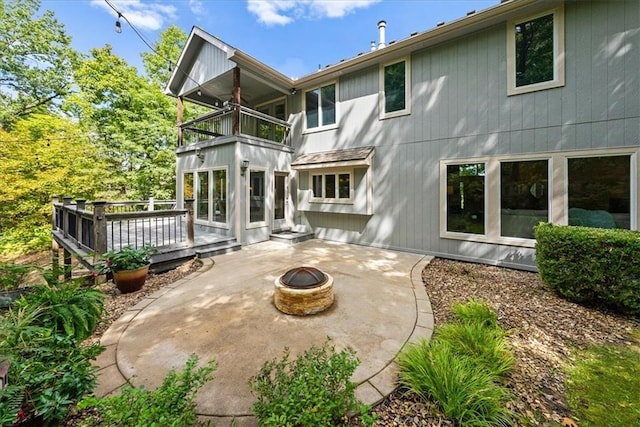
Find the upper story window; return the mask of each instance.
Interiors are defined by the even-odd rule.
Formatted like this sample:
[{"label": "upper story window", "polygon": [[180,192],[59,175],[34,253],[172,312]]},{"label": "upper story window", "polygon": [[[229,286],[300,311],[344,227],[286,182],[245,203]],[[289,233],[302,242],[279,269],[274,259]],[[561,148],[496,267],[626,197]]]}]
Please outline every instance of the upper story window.
[{"label": "upper story window", "polygon": [[564,82],[564,18],[563,7],[554,9],[513,21],[508,22],[507,34],[508,95],[512,95],[546,89],[563,86]]},{"label": "upper story window", "polygon": [[382,89],[380,99],[380,118],[389,118],[410,113],[410,63],[408,58],[398,61],[381,65],[380,80],[380,85]]},{"label": "upper story window", "polygon": [[305,104],[306,126],[306,130],[319,130],[328,127],[334,126],[337,122],[337,110],[336,106],[337,96],[337,89],[336,82],[328,85],[316,88],[305,92]]}]

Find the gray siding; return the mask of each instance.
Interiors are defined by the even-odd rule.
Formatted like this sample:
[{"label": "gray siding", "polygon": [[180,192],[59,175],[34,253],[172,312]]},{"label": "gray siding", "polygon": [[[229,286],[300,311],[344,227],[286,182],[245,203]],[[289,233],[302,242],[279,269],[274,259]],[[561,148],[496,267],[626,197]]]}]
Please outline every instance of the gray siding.
[{"label": "gray siding", "polygon": [[194,89],[198,86],[195,82],[201,84],[234,68],[235,64],[227,59],[227,54],[222,50],[208,43],[204,43],[201,48],[194,62],[189,71],[189,75],[190,79],[186,79],[179,93],[183,93],[188,92]]},{"label": "gray siding", "polygon": [[[297,153],[305,153],[372,145],[377,146],[373,168],[374,216],[313,212],[305,212],[302,221],[307,221],[321,238],[431,253],[461,258],[529,267],[533,265],[533,249],[446,239],[439,237],[439,160],[524,153],[544,153],[560,151],[640,145],[640,3],[636,0],[622,1],[568,2],[565,7],[566,78],[564,87],[507,97],[506,24],[501,24],[460,39],[412,54],[412,110],[410,115],[384,120],[378,119],[378,67],[373,67],[339,78],[340,107],[339,126],[334,130],[302,134],[302,115],[298,114],[293,130]],[[290,105],[295,113],[301,109],[299,95]]]}]

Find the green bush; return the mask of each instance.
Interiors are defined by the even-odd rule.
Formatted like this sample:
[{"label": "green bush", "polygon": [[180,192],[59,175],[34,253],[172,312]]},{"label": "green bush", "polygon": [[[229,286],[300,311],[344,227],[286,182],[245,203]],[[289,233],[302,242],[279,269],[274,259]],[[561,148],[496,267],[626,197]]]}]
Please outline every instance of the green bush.
[{"label": "green bush", "polygon": [[29,225],[25,225],[24,227],[4,230],[0,235],[0,255],[6,255],[15,256],[29,253],[40,250],[46,249],[51,247],[51,225],[39,225],[35,226]]},{"label": "green bush", "polygon": [[355,395],[356,385],[349,380],[359,363],[353,350],[347,349],[337,352],[328,340],[320,347],[313,346],[293,361],[289,361],[289,350],[285,349],[283,357],[279,360],[275,359],[264,364],[257,375],[251,378],[249,384],[252,392],[258,396],[252,410],[262,426],[333,426],[343,424],[347,415],[359,409],[359,403]]},{"label": "green bush", "polygon": [[54,424],[65,417],[71,404],[93,390],[96,383],[95,368],[91,363],[103,349],[99,345],[83,346],[71,336],[56,333],[53,329],[40,323],[40,316],[47,310],[36,307],[23,307],[10,310],[7,316],[0,318],[0,354],[10,362],[9,376],[14,387],[11,394],[1,393],[0,398],[0,410],[3,420],[13,413],[14,419],[37,417],[47,424]]},{"label": "green bush", "polygon": [[102,398],[88,397],[78,404],[79,409],[94,408],[98,413],[83,421],[85,426],[120,426],[127,427],[172,426],[180,427],[195,425],[197,420],[196,407],[196,397],[198,390],[208,382],[212,380],[215,369],[215,360],[210,360],[205,366],[197,367],[199,359],[197,355],[193,355],[187,360],[184,370],[179,373],[172,369],[159,387],[151,392],[141,387],[125,386],[119,395]]},{"label": "green bush", "polygon": [[24,277],[34,268],[28,265],[20,265],[9,263],[0,263],[0,291],[10,291],[16,289],[21,285]]},{"label": "green bush", "polygon": [[541,278],[549,286],[566,299],[579,303],[597,306],[602,306],[618,311],[640,316],[640,233],[633,231],[617,229],[613,230],[570,226],[560,226],[544,223],[535,227],[536,247],[536,259]]},{"label": "green bush", "polygon": [[81,341],[90,335],[101,318],[103,310],[103,295],[96,290],[80,288],[78,280],[58,284],[56,271],[46,271],[47,284],[34,286],[32,290],[17,301],[7,315],[0,318],[0,354],[10,362],[9,376],[14,387],[11,393],[0,395],[0,415],[3,420],[13,415],[15,420],[34,417],[47,424],[54,424],[64,418],[72,404],[94,389],[96,383],[95,368],[91,363],[103,349],[97,344],[88,346],[82,345]]},{"label": "green bush", "polygon": [[445,416],[459,425],[472,426],[505,426],[512,425],[512,413],[505,407],[511,396],[507,389],[500,384],[501,380],[512,368],[514,361],[512,354],[507,348],[504,331],[497,325],[497,316],[487,305],[480,301],[471,301],[466,304],[455,304],[453,310],[456,315],[456,320],[448,323],[437,329],[434,338],[431,342],[424,340],[417,344],[406,347],[398,357],[401,383],[422,398],[436,402]]},{"label": "green bush", "polygon": [[54,334],[72,336],[78,343],[91,335],[102,317],[104,304],[104,294],[95,289],[82,287],[81,279],[60,283],[50,279],[46,285],[38,285],[15,302],[15,307],[37,310],[37,315],[34,320],[37,324],[51,328]]}]

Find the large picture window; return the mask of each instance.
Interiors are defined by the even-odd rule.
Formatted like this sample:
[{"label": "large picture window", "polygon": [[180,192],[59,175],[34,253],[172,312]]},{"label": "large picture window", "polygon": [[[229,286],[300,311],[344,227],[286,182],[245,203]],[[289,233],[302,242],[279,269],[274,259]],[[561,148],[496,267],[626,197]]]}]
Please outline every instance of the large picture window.
[{"label": "large picture window", "polygon": [[508,50],[507,54],[509,83],[509,95],[556,87],[564,85],[564,19],[562,7],[539,14],[508,22]]},{"label": "large picture window", "polygon": [[403,60],[381,66],[381,81],[382,93],[380,107],[381,111],[380,118],[386,118],[410,113],[410,77],[409,62],[407,58]]},{"label": "large picture window", "polygon": [[533,228],[540,222],[549,220],[549,195],[548,160],[516,161],[500,162],[500,220],[501,236],[534,239]]},{"label": "large picture window", "polygon": [[606,228],[631,228],[631,166],[630,155],[618,156],[571,158],[567,159],[568,175],[568,215],[569,225],[573,225]]},{"label": "large picture window", "polygon": [[453,164],[447,165],[446,174],[446,187],[447,191],[446,206],[447,218],[446,231],[476,234],[485,234],[485,163],[468,163],[466,164]]},{"label": "large picture window", "polygon": [[305,103],[306,125],[306,129],[315,129],[335,125],[337,120],[336,103],[336,83],[327,85],[305,92]]}]

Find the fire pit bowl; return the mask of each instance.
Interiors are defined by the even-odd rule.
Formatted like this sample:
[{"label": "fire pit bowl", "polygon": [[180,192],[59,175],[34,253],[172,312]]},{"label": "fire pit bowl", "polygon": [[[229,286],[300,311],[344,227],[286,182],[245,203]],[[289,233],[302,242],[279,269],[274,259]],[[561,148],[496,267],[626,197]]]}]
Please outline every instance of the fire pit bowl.
[{"label": "fire pit bowl", "polygon": [[277,309],[286,314],[304,316],[319,313],[329,308],[334,303],[333,280],[332,276],[313,267],[302,266],[292,269],[275,279],[274,284],[274,302]]}]

